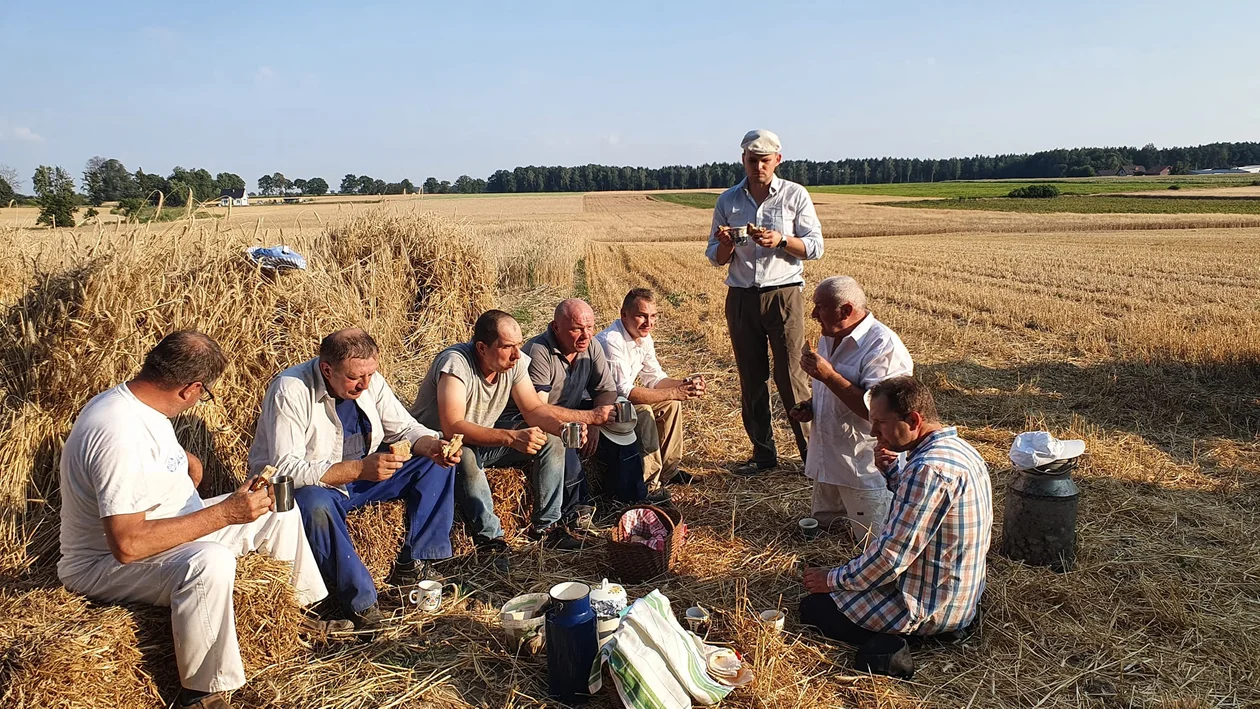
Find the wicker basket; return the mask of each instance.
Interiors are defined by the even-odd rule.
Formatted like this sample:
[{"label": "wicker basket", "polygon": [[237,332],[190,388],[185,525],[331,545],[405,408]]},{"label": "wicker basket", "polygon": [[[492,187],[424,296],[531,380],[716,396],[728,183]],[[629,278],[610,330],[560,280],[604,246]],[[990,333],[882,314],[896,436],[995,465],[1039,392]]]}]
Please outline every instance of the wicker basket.
[{"label": "wicker basket", "polygon": [[647,509],[653,511],[669,532],[663,551],[657,551],[646,545],[631,542],[622,535],[620,520],[612,532],[612,539],[607,545],[606,561],[611,577],[626,585],[640,583],[669,573],[676,559],[676,554],[685,542],[685,526],[682,522],[681,513],[675,509],[643,504],[627,507],[622,514],[634,509]]}]

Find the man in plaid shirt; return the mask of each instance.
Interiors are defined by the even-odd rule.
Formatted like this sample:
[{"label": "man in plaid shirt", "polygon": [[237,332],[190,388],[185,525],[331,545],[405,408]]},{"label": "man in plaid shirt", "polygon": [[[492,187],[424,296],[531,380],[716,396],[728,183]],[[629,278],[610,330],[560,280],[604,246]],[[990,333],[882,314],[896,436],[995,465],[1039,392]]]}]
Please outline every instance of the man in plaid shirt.
[{"label": "man in plaid shirt", "polygon": [[[992,522],[992,495],[987,466],[975,449],[956,435],[956,429],[940,424],[931,392],[911,376],[888,379],[871,389],[869,406],[872,431],[880,447],[877,462],[895,496],[891,516],[876,541],[866,551],[842,567],[832,569],[812,568],[805,571],[804,586],[812,593],[800,602],[801,623],[813,625],[835,640],[863,647],[878,635],[934,636],[951,641],[966,636],[976,618],[978,604],[985,585],[985,558],[990,542]],[[906,452],[906,461],[898,466],[895,453]]]}]

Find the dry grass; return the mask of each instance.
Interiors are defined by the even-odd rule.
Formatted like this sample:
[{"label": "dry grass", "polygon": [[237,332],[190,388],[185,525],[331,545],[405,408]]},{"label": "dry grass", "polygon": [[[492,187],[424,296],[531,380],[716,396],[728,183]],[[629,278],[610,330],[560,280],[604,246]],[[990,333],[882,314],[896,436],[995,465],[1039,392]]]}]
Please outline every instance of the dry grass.
[{"label": "dry grass", "polygon": [[[722,275],[702,257],[708,213],[628,195],[591,195],[582,210],[540,203],[553,197],[489,198],[451,218],[417,216],[414,205],[387,204],[370,213],[343,204],[335,226],[283,226],[283,239],[310,257],[312,271],[267,283],[238,259],[242,246],[279,240],[281,229],[222,220],[192,228],[78,230],[74,239],[53,244],[18,229],[0,233],[26,259],[0,272],[0,301],[9,306],[0,337],[8,437],[0,445],[0,501],[8,521],[0,555],[0,706],[157,706],[174,691],[169,643],[163,612],[96,607],[57,589],[48,565],[55,556],[55,455],[74,412],[92,394],[134,371],[139,354],[167,328],[194,324],[212,333],[234,354],[221,405],[179,422],[179,431],[193,450],[210,455],[214,490],[239,477],[263,382],[277,369],[310,356],[317,338],[332,327],[365,323],[385,345],[384,371],[406,400],[435,350],[466,335],[471,316],[492,300],[542,326],[555,299],[585,285],[602,321],[612,318],[626,289],[647,284],[660,292],[659,351],[668,371],[708,373],[712,394],[685,408],[686,465],[703,479],[675,497],[693,532],[675,577],[629,589],[637,597],[657,586],[679,607],[698,601],[716,612],[711,639],[735,644],[755,666],[759,679],[723,702],[730,706],[1240,707],[1260,705],[1260,485],[1260,352],[1256,346],[1260,229],[1151,230],[1180,224],[1147,216],[1114,223],[1040,215],[919,214],[827,195],[818,208],[830,235],[960,232],[956,234],[830,240],[826,259],[808,266],[808,281],[846,272],[865,284],[876,314],[900,333],[949,418],[976,444],[993,469],[998,520],[1008,471],[1003,459],[1013,433],[1035,426],[1086,438],[1091,456],[1081,474],[1080,567],[1064,576],[1011,563],[992,552],[983,631],[962,647],[921,653],[913,684],[854,675],[848,651],[801,629],[791,615],[782,638],[761,636],[751,614],[763,608],[796,606],[799,560],[839,563],[856,552],[847,537],[831,535],[806,545],[790,532],[809,505],[808,481],[791,471],[752,481],[727,476],[724,466],[747,456],[724,317]],[[266,614],[290,611],[264,563],[242,565],[237,620],[260,630],[243,638],[251,683],[233,698],[240,706],[538,706],[546,696],[544,659],[508,652],[493,610],[508,597],[565,579],[601,579],[599,546],[573,555],[517,545],[511,577],[496,577],[477,563],[461,530],[451,572],[480,590],[432,615],[416,614],[387,592],[381,597],[392,628],[375,643],[306,647]],[[384,577],[402,528],[398,504],[356,512],[352,531],[374,576]],[[528,506],[519,472],[503,471],[492,478],[506,527],[519,529]],[[782,452],[793,449],[782,420],[777,431]]]}]

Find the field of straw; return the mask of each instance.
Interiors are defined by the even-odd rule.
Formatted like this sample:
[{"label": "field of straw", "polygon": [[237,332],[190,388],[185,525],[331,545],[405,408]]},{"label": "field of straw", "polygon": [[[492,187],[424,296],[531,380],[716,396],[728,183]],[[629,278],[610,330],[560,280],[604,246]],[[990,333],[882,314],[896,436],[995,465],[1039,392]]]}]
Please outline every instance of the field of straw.
[{"label": "field of straw", "polygon": [[[659,292],[658,352],[670,373],[706,372],[711,394],[686,408],[686,466],[701,481],[674,494],[692,533],[675,576],[628,589],[636,597],[658,587],[680,608],[697,602],[716,611],[711,640],[733,644],[753,666],[757,679],[722,703],[734,707],[1260,707],[1260,324],[1260,219],[1223,215],[1036,215],[893,209],[868,196],[818,195],[828,253],[806,269],[810,284],[831,274],[851,274],[865,286],[875,315],[899,332],[943,412],[986,457],[994,480],[996,528],[981,632],[961,647],[921,652],[913,683],[854,673],[849,649],[825,641],[795,623],[799,560],[839,564],[857,552],[848,536],[833,533],[807,544],[790,532],[808,509],[809,491],[782,419],[777,423],[784,469],[762,479],[740,480],[726,471],[750,452],[739,421],[737,384],[722,312],[723,274],[702,256],[709,213],[629,194],[399,199],[367,204],[285,205],[238,209],[214,219],[146,226],[88,225],[67,233],[33,229],[11,210],[0,210],[0,239],[10,257],[0,264],[0,431],[0,707],[163,706],[177,691],[168,618],[162,609],[98,605],[68,593],[57,584],[57,456],[76,411],[95,393],[134,373],[145,350],[171,328],[199,327],[218,339],[232,359],[214,404],[200,406],[175,423],[184,445],[207,461],[206,496],[226,490],[240,478],[263,388],[273,372],[313,355],[319,337],[337,327],[364,324],[383,345],[382,372],[408,401],[436,350],[466,337],[475,314],[495,304],[516,314],[530,335],[544,327],[559,297],[587,296],[605,325],[629,287],[650,286]],[[576,554],[538,550],[516,537],[510,578],[477,567],[462,531],[455,532],[457,557],[446,569],[478,591],[425,616],[382,593],[390,628],[371,644],[298,638],[281,566],[248,556],[238,564],[237,617],[250,683],[232,699],[243,707],[526,707],[546,704],[545,658],[509,652],[494,612],[506,598],[566,580],[600,581],[603,540]],[[1065,575],[1023,566],[997,555],[1011,438],[1020,431],[1039,428],[1088,441],[1088,461],[1076,475],[1082,490],[1077,569]],[[356,512],[351,526],[369,567],[383,579],[402,527],[396,503]],[[246,245],[286,243],[308,256],[309,271],[266,279],[240,256]],[[497,505],[511,533],[528,515],[520,473],[500,470],[492,476]],[[752,613],[779,605],[791,611],[784,635],[761,635]],[[617,706],[605,693],[589,706]]]}]

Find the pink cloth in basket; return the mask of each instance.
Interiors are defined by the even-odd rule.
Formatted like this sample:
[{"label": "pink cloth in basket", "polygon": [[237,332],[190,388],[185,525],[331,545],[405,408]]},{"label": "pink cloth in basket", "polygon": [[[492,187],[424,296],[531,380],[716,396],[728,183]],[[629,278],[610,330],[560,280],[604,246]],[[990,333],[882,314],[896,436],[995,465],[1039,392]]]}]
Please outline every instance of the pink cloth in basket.
[{"label": "pink cloth in basket", "polygon": [[666,542],[669,536],[669,531],[654,510],[643,508],[636,508],[626,512],[619,518],[619,528],[624,540],[632,543],[643,544],[656,551],[660,552],[664,551]]}]

